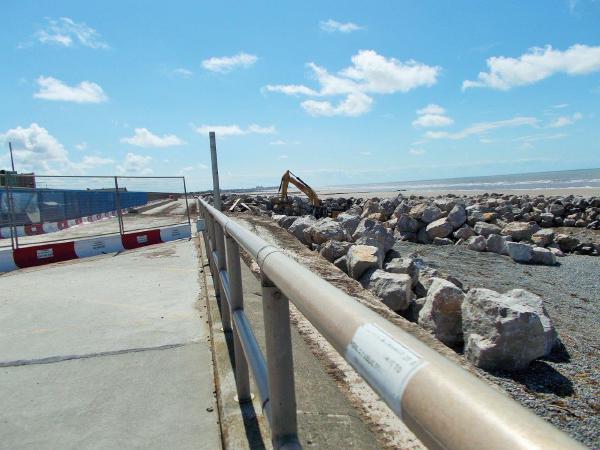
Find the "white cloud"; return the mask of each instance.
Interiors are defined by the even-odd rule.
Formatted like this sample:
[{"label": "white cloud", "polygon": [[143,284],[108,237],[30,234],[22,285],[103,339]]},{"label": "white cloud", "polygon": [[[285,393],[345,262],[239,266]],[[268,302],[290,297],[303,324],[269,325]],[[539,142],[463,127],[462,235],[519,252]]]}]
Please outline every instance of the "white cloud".
[{"label": "white cloud", "polygon": [[437,115],[442,115],[446,113],[446,110],[440,106],[436,104],[428,104],[427,106],[421,109],[417,110],[417,115],[426,115],[430,114]]},{"label": "white cloud", "polygon": [[351,58],[353,65],[343,70],[341,74],[359,83],[361,91],[372,93],[389,94],[397,92],[407,92],[421,86],[431,86],[437,82],[437,77],[441,69],[436,66],[430,66],[411,60],[403,62],[393,58],[386,58],[371,50],[362,50]]},{"label": "white cloud", "polygon": [[538,119],[531,117],[516,117],[514,118],[505,120],[490,122],[482,122],[474,124],[458,132],[453,133],[444,131],[428,131],[425,135],[426,138],[431,139],[443,139],[458,140],[466,138],[473,135],[480,135],[492,130],[500,128],[526,126],[530,126],[534,127],[538,125]]},{"label": "white cloud", "polygon": [[514,139],[515,142],[520,142],[529,143],[544,140],[552,140],[559,139],[569,136],[563,133],[553,134],[552,135],[546,134],[537,134],[524,136]]},{"label": "white cloud", "polygon": [[192,71],[189,70],[185,68],[177,68],[172,71],[172,73],[175,75],[179,76],[183,78],[189,78],[193,75]]},{"label": "white cloud", "polygon": [[557,109],[561,109],[569,106],[569,104],[565,104],[567,103],[563,104],[560,104],[552,105],[552,108]]},{"label": "white cloud", "polygon": [[370,151],[362,151],[364,152],[359,152],[360,155],[365,156],[372,156],[372,152]]},{"label": "white cloud", "polygon": [[288,157],[288,155],[282,154],[283,155],[279,155],[279,159],[287,159]]},{"label": "white cloud", "polygon": [[18,127],[11,129],[0,135],[0,141],[11,142],[16,166],[18,171],[31,171],[48,175],[75,174],[85,174],[87,170],[102,166],[109,165],[115,163],[112,159],[99,156],[87,155],[77,162],[70,160],[68,152],[62,144],[44,128],[33,122],[29,127]]},{"label": "white cloud", "polygon": [[103,90],[98,84],[88,81],[84,81],[75,86],[69,86],[65,84],[60,80],[50,77],[39,76],[37,80],[39,91],[33,94],[34,98],[57,101],[63,101],[79,103],[101,103],[107,101],[107,97]]},{"label": "white cloud", "polygon": [[276,132],[275,127],[271,125],[266,127],[260,126],[256,124],[251,124],[248,128],[246,132],[246,133],[265,134],[275,134]]},{"label": "white cloud", "polygon": [[371,108],[373,100],[372,98],[360,92],[348,94],[345,99],[335,106],[330,101],[325,101],[307,100],[301,103],[302,108],[314,117],[321,116],[334,116],[338,115],[356,117],[368,112]]},{"label": "white cloud", "polygon": [[424,149],[420,148],[411,148],[408,153],[419,156],[425,154],[426,152]]},{"label": "white cloud", "polygon": [[330,20],[320,22],[320,26],[321,30],[332,33],[334,32],[349,33],[363,29],[363,27],[351,22],[341,23],[335,20],[329,19]]},{"label": "white cloud", "polygon": [[117,166],[117,170],[120,174],[129,175],[138,175],[145,176],[150,175],[154,172],[149,166],[152,161],[152,157],[131,153],[127,153],[123,164]]},{"label": "white cloud", "polygon": [[279,139],[281,140],[277,140],[269,142],[269,145],[279,146],[292,145],[297,145],[301,142],[297,141],[287,141],[283,140]]},{"label": "white cloud", "polygon": [[430,127],[442,127],[451,125],[455,122],[451,118],[445,115],[445,109],[436,104],[430,104],[425,107],[417,111],[418,118],[411,123],[415,127],[429,128]]},{"label": "white cloud", "polygon": [[237,136],[249,134],[275,134],[276,130],[275,126],[269,126],[265,127],[255,124],[251,124],[245,130],[238,125],[201,125],[195,128],[195,131],[200,134],[207,134],[212,131],[216,133],[216,135],[221,137],[232,136]]},{"label": "white cloud", "polygon": [[84,156],[81,162],[75,164],[78,168],[83,169],[91,169],[96,167],[105,165],[114,164],[115,161],[109,158],[105,158],[97,156]]},{"label": "white cloud", "polygon": [[85,150],[87,148],[88,144],[86,142],[83,142],[76,144],[75,147],[77,150]]},{"label": "white cloud", "polygon": [[16,166],[19,171],[28,171],[43,172],[50,174],[68,167],[70,163],[67,151],[61,143],[44,128],[40,126],[36,123],[32,123],[29,127],[25,128],[20,126],[8,130],[1,136],[5,142],[11,141]]},{"label": "white cloud", "polygon": [[145,128],[135,128],[133,137],[123,138],[122,137],[121,142],[140,147],[149,148],[163,148],[182,145],[186,142],[172,134],[160,136],[154,134]]},{"label": "white cloud", "polygon": [[269,92],[277,92],[282,93],[286,95],[300,95],[315,96],[320,94],[316,91],[303,85],[267,85],[262,89]]},{"label": "white cloud", "polygon": [[434,66],[430,66],[411,60],[403,62],[393,58],[387,58],[371,50],[361,50],[351,58],[352,65],[332,75],[328,70],[313,63],[307,64],[319,85],[318,90],[301,85],[267,85],[264,90],[283,93],[287,95],[303,95],[316,97],[335,96],[346,96],[336,106],[330,101],[306,100],[300,104],[308,113],[314,116],[331,116],[336,115],[357,116],[368,112],[371,108],[373,100],[369,94],[392,94],[398,92],[406,92],[421,86],[430,86],[436,83],[441,68]]},{"label": "white cloud", "polygon": [[256,63],[257,59],[258,59],[256,55],[249,54],[242,52],[232,56],[214,57],[202,61],[202,66],[207,70],[220,73],[226,73],[238,67],[246,68],[251,66]]},{"label": "white cloud", "polygon": [[412,125],[416,127],[421,127],[425,128],[430,127],[443,127],[451,125],[454,123],[453,119],[446,116],[433,114],[427,114],[420,116],[412,122]]},{"label": "white cloud", "polygon": [[557,118],[551,122],[548,126],[548,128],[561,128],[573,124],[577,121],[582,119],[583,115],[579,112],[575,112],[572,116],[562,116]]},{"label": "white cloud", "polygon": [[41,44],[52,44],[67,47],[73,47],[79,45],[95,49],[108,49],[109,47],[107,43],[101,40],[99,33],[94,29],[82,22],[76,22],[67,17],[64,17],[56,19],[48,18],[46,27],[37,31],[34,36]]},{"label": "white cloud", "polygon": [[517,58],[505,57],[492,57],[486,60],[489,72],[480,72],[477,81],[465,80],[462,85],[463,90],[475,87],[487,87],[505,91],[517,86],[529,85],[547,78],[558,73],[565,73],[569,75],[583,75],[600,71],[600,46],[591,47],[586,45],[576,44],[563,51],[553,49],[550,45],[543,48],[537,47],[531,48],[528,53],[524,54]]}]

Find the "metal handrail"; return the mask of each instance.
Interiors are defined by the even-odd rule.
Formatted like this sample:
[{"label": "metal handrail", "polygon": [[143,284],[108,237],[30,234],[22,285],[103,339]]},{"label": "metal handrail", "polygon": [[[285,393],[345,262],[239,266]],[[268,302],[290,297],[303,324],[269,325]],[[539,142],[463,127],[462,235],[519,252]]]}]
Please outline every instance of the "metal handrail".
[{"label": "metal handrail", "polygon": [[[258,263],[263,279],[263,295],[265,331],[267,344],[268,398],[262,402],[270,405],[269,418],[273,443],[276,448],[285,448],[290,443],[298,448],[293,373],[291,362],[291,340],[285,338],[285,330],[289,333],[288,299],[367,382],[406,425],[428,448],[466,449],[541,449],[554,448],[579,449],[584,447],[567,435],[415,338],[318,276],[210,205],[202,199],[198,199],[199,211],[207,223],[208,235],[204,233],[206,245],[222,264],[219,240],[225,239],[229,245],[239,245]],[[247,324],[242,324],[243,305],[238,297],[235,309],[222,303],[222,314],[234,317],[234,336],[245,343],[238,348],[234,345],[237,360],[243,354],[253,370],[254,378],[261,378],[259,357],[247,348],[257,345],[247,342]],[[211,257],[213,274],[228,270],[225,266],[217,267]],[[271,361],[284,354],[290,361]],[[277,311],[276,315],[267,312],[273,305]],[[238,386],[238,393],[247,386]],[[236,384],[239,379],[236,366]]]}]

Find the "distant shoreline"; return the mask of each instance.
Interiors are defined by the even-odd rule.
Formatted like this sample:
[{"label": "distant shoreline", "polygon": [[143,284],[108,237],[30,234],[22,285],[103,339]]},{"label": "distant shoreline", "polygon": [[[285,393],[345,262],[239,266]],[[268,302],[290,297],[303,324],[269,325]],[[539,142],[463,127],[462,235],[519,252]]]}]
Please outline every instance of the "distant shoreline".
[{"label": "distant shoreline", "polygon": [[369,197],[388,198],[395,197],[401,194],[406,196],[413,195],[428,197],[444,196],[450,194],[460,196],[470,196],[488,194],[528,195],[534,197],[539,195],[550,196],[566,196],[570,195],[587,197],[600,196],[600,187],[578,188],[547,188],[525,189],[500,189],[478,190],[455,190],[451,189],[437,190],[408,189],[396,190],[381,190],[377,191],[351,190],[339,190],[317,189],[316,191],[321,198],[341,197],[345,198],[350,197]]}]

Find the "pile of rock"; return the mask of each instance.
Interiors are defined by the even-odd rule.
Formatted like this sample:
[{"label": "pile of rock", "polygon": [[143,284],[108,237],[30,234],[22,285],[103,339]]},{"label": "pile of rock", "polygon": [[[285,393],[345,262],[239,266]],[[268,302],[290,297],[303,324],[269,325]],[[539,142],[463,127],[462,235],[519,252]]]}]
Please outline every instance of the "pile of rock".
[{"label": "pile of rock", "polygon": [[[600,242],[580,242],[577,238],[567,234],[553,232],[552,227],[586,227],[592,229],[600,229],[600,198],[545,196],[484,194],[460,197],[449,195],[432,198],[400,195],[393,199],[363,199],[347,198],[326,199],[323,206],[330,211],[345,211],[336,218],[346,233],[346,240],[352,240],[357,226],[362,219],[369,219],[379,223],[392,232],[392,238],[426,244],[445,245],[464,245],[475,251],[484,251],[507,255],[517,262],[545,264],[556,264],[556,257],[569,253],[592,255],[600,255]],[[274,206],[272,200],[265,196],[223,194],[224,207],[272,214]],[[291,197],[293,215],[306,215],[312,213],[312,206],[306,197]],[[307,244],[320,243],[318,238],[298,237]]]},{"label": "pile of rock", "polygon": [[[525,368],[532,360],[549,354],[556,340],[556,333],[539,297],[522,290],[515,290],[502,294],[486,289],[465,290],[459,280],[427,267],[421,259],[413,257],[400,257],[392,248],[397,231],[381,222],[373,215],[383,213],[371,211],[373,207],[366,204],[364,209],[355,206],[335,219],[327,218],[317,220],[313,217],[292,218],[274,214],[274,219],[302,242],[318,252],[326,259],[358,281],[380,299],[387,307],[420,325],[449,347],[457,349],[464,345],[466,357],[480,368],[515,370]],[[517,252],[524,252],[522,240],[544,230],[523,230],[517,225],[485,235],[485,226],[477,226],[482,234],[470,236],[482,241],[485,249],[489,246],[501,247],[515,258],[526,258]],[[453,230],[462,228],[460,210],[454,204],[445,220],[454,221]],[[533,253],[538,248],[555,255],[543,247],[531,247]],[[422,213],[432,214],[426,207]]]}]

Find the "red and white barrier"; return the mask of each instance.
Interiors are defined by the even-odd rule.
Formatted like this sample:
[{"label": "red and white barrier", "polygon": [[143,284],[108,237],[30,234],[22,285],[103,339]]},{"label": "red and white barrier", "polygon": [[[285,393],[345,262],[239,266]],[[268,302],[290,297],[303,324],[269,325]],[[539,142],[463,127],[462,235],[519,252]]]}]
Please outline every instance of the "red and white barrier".
[{"label": "red and white barrier", "polygon": [[[13,233],[16,233],[16,237],[23,237],[56,232],[66,229],[110,218],[116,217],[118,211],[109,211],[111,212],[102,213],[80,218],[53,222],[46,222],[34,224],[17,226],[13,228]],[[0,238],[11,238],[11,227],[0,227]],[[122,210],[123,215],[127,214],[127,210]]]},{"label": "red and white barrier", "polygon": [[137,248],[191,237],[191,228],[189,224],[184,224],[163,228],[134,232],[121,235],[114,235],[57,243],[49,243],[23,247],[13,250],[9,249],[0,252],[0,273],[28,267],[36,266],[74,259],[119,252],[124,250]]}]

